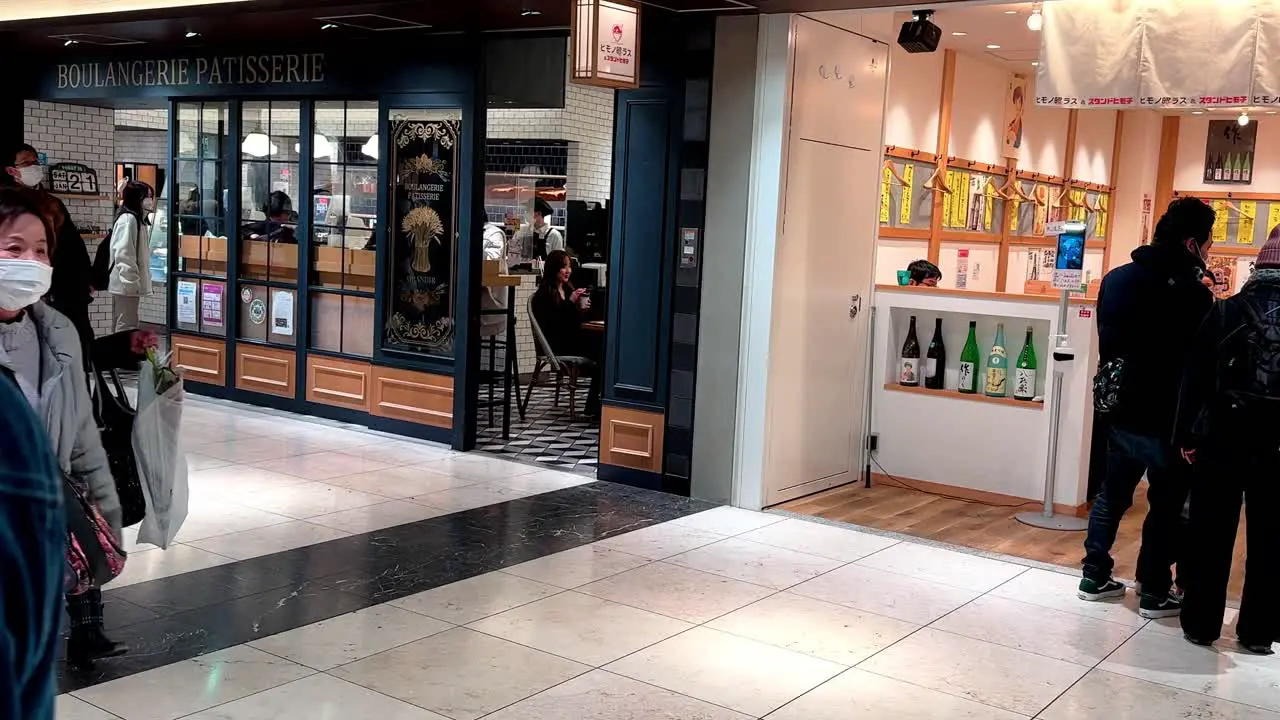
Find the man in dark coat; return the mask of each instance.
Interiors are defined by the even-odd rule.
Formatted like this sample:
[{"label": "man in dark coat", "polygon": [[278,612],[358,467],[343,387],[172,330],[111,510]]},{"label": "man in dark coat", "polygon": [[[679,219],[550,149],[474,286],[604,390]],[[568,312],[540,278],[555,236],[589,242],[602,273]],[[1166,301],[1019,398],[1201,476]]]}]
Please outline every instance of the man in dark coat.
[{"label": "man in dark coat", "polygon": [[1184,529],[1182,514],[1189,490],[1190,472],[1173,445],[1172,436],[1183,369],[1190,344],[1213,301],[1211,292],[1201,283],[1215,219],[1214,210],[1196,198],[1174,200],[1156,226],[1152,244],[1133,250],[1133,262],[1111,270],[1103,279],[1098,297],[1099,373],[1116,378],[1115,406],[1108,411],[1106,475],[1090,513],[1079,598],[1092,601],[1124,596],[1126,588],[1111,578],[1114,562],[1110,554],[1120,524],[1145,473],[1148,480],[1148,514],[1144,524],[1136,577],[1140,587],[1140,615],[1150,618],[1167,617],[1180,613],[1180,600],[1174,588],[1171,566],[1177,561],[1177,539]]},{"label": "man in dark coat", "polygon": [[1280,535],[1272,524],[1280,507],[1280,485],[1276,478],[1280,462],[1280,319],[1280,228],[1275,228],[1258,256],[1255,272],[1239,294],[1218,303],[1203,324],[1189,360],[1180,403],[1175,441],[1194,468],[1190,507],[1190,541],[1178,574],[1186,592],[1181,624],[1188,641],[1208,646],[1220,636],[1242,502],[1246,513],[1246,578],[1235,634],[1242,646],[1252,652],[1271,655],[1273,641],[1280,640],[1280,617],[1275,609],[1280,592]]}]

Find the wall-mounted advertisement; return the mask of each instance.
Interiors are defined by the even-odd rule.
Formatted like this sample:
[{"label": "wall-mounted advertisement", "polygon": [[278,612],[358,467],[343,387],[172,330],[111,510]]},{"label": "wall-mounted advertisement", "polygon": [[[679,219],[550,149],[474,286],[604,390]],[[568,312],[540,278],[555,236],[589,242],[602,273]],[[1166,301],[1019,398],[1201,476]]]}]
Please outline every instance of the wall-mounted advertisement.
[{"label": "wall-mounted advertisement", "polygon": [[1252,180],[1258,126],[1256,121],[1251,121],[1242,127],[1236,120],[1213,120],[1209,122],[1203,178],[1204,183],[1227,184],[1250,184]]},{"label": "wall-mounted advertisement", "polygon": [[1003,145],[1004,145],[1004,157],[1008,159],[1020,159],[1023,140],[1023,128],[1024,110],[1027,97],[1027,78],[1020,75],[1011,75],[1005,98]]},{"label": "wall-mounted advertisement", "polygon": [[454,336],[453,291],[456,285],[457,196],[458,160],[461,125],[461,110],[391,110],[390,123],[392,183],[389,260],[390,280],[383,347],[392,350],[447,357],[452,357]]}]

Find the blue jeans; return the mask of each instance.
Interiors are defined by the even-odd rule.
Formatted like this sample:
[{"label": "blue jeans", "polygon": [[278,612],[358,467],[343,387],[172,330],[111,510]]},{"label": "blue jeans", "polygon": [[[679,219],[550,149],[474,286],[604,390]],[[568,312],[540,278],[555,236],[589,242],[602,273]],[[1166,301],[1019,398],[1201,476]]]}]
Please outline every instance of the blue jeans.
[{"label": "blue jeans", "polygon": [[1191,470],[1168,441],[1111,427],[1108,432],[1105,478],[1090,513],[1083,565],[1083,577],[1099,582],[1110,579],[1114,566],[1111,552],[1122,519],[1133,503],[1135,492],[1145,473],[1148,480],[1148,513],[1143,525],[1141,546],[1137,566],[1137,579],[1144,594],[1161,597],[1167,594],[1173,585],[1172,567],[1179,557],[1178,542],[1185,532],[1184,510],[1190,486]]}]

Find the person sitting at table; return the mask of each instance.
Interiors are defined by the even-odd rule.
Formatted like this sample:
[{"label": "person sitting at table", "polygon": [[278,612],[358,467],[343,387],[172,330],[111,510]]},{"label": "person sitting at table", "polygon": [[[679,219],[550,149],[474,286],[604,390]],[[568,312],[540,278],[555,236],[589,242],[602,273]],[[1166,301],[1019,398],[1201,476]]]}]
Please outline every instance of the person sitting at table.
[{"label": "person sitting at table", "polygon": [[603,353],[602,334],[589,332],[583,328],[590,305],[589,289],[575,289],[570,282],[573,267],[571,257],[563,250],[554,250],[548,254],[539,286],[531,301],[531,308],[536,321],[552,351],[558,356],[573,356],[586,358],[595,363],[586,404],[588,415],[596,414],[599,410],[602,381],[601,365]]},{"label": "person sitting at table", "polygon": [[287,223],[291,222],[293,210],[291,199],[288,194],[282,191],[274,191],[269,194],[265,212],[268,219],[247,224],[243,229],[243,236],[248,239],[276,243],[297,244],[294,229]]},{"label": "person sitting at table", "polygon": [[921,259],[908,264],[907,271],[909,277],[907,286],[916,286],[937,287],[942,278],[942,274],[939,268],[931,262]]}]

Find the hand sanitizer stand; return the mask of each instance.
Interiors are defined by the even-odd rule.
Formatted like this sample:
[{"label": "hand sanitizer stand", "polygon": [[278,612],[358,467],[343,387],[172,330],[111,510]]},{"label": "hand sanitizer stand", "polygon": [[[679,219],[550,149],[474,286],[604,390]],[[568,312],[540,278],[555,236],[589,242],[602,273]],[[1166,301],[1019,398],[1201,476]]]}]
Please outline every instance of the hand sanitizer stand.
[{"label": "hand sanitizer stand", "polygon": [[[1064,269],[1060,267],[1054,270],[1053,284],[1060,292],[1057,326],[1062,332],[1054,337],[1052,382],[1050,398],[1051,408],[1044,502],[1042,511],[1018,513],[1015,520],[1027,525],[1044,529],[1060,531],[1085,531],[1089,525],[1087,519],[1073,516],[1056,514],[1054,508],[1058,454],[1062,393],[1065,375],[1075,358],[1066,330],[1070,299],[1069,294],[1070,290],[1079,288],[1082,280],[1082,269]],[[1053,223],[1047,230],[1047,234],[1060,234],[1084,228],[1072,227],[1075,223]]]}]

